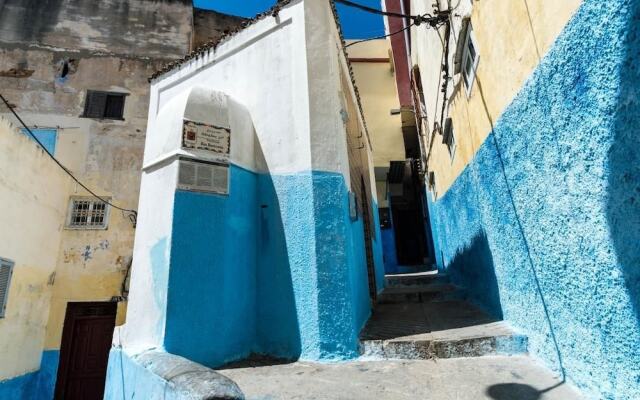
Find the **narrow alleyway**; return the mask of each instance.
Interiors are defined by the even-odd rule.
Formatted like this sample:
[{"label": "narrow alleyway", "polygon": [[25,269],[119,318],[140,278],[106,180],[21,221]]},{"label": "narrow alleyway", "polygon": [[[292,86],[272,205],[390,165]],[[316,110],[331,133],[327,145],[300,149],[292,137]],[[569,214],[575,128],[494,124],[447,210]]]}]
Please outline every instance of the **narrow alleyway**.
[{"label": "narrow alleyway", "polygon": [[527,338],[502,321],[497,321],[464,300],[464,290],[449,283],[447,275],[426,273],[387,276],[385,290],[379,298],[375,311],[361,335],[361,358],[354,362],[325,364],[305,362],[275,362],[263,359],[249,360],[224,367],[219,372],[236,382],[249,400],[304,399],[332,400],[385,399],[401,400],[405,399],[470,400],[484,399],[505,400],[531,400],[546,399],[570,400],[582,398],[577,391],[527,354]]},{"label": "narrow alleyway", "polygon": [[521,354],[527,352],[527,338],[514,331],[507,323],[493,319],[479,308],[463,300],[465,296],[464,289],[451,284],[445,274],[424,273],[401,275],[391,275],[386,277],[386,288],[380,297],[370,320],[361,335],[363,353],[368,356],[395,359],[421,359],[462,357],[507,354]]}]

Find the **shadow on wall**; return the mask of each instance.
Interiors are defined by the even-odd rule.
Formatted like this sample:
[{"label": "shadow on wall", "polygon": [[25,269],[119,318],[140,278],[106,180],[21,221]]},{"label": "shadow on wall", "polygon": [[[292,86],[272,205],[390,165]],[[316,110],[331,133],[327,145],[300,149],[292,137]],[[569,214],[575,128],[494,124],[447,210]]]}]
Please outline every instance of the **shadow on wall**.
[{"label": "shadow on wall", "polygon": [[503,320],[503,314],[493,258],[485,232],[483,230],[474,237],[469,245],[457,253],[447,267],[447,271],[453,282],[463,287],[467,290],[469,300],[480,307],[491,316],[497,319]]},{"label": "shadow on wall", "polygon": [[278,193],[271,174],[260,174],[259,183],[260,214],[259,231],[259,243],[257,281],[257,331],[259,351],[274,356],[290,359],[297,359],[301,353],[301,344],[299,323],[297,314],[289,252]]},{"label": "shadow on wall", "polygon": [[640,325],[640,131],[640,72],[638,65],[640,58],[640,27],[638,23],[640,16],[640,1],[632,1],[627,19],[624,59],[621,64],[619,90],[616,106],[613,129],[614,138],[608,156],[607,216],[618,263],[624,278],[628,293],[633,305],[638,325]]}]

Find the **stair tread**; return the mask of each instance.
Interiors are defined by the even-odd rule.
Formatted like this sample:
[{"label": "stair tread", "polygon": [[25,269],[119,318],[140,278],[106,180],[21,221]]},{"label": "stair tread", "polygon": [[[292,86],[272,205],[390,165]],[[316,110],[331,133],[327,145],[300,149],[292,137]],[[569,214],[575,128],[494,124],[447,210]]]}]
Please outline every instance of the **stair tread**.
[{"label": "stair tread", "polygon": [[444,301],[443,302],[421,303],[378,304],[373,314],[362,333],[362,340],[391,340],[411,338],[418,340],[457,340],[462,338],[492,336],[502,336],[515,334],[514,330],[504,321],[499,321],[489,316],[477,307],[467,302],[461,301]]},{"label": "stair tread", "polygon": [[361,336],[361,349],[365,356],[399,359],[418,359],[464,357],[472,357],[508,353],[525,353],[527,348],[527,338],[516,331],[506,322],[491,317],[479,308],[465,301],[456,300],[450,301],[419,303],[402,303],[378,304],[371,318],[363,330]]}]

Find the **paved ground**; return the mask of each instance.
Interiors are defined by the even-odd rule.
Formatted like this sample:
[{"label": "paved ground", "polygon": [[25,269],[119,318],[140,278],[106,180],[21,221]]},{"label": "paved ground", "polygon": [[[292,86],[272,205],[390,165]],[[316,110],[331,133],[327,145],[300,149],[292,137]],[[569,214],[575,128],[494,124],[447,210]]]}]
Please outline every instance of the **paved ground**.
[{"label": "paved ground", "polygon": [[465,400],[491,399],[496,400],[569,400],[582,399],[569,384],[562,384],[545,368],[527,356],[499,357],[489,357],[410,361],[361,361],[332,364],[320,364],[301,362],[268,366],[240,367],[218,371],[236,382],[247,396],[247,400],[292,400],[297,399],[320,400],[402,400],[406,399]]}]

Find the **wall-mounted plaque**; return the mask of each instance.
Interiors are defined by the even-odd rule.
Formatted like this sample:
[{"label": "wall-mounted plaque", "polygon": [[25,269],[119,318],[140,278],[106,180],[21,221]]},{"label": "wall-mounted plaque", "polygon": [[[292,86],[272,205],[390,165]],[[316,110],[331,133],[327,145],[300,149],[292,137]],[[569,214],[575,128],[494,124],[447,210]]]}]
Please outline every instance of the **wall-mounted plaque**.
[{"label": "wall-mounted plaque", "polygon": [[230,152],[230,129],[213,125],[188,120],[184,120],[183,126],[182,147],[188,149],[200,150],[224,156],[229,156]]}]

